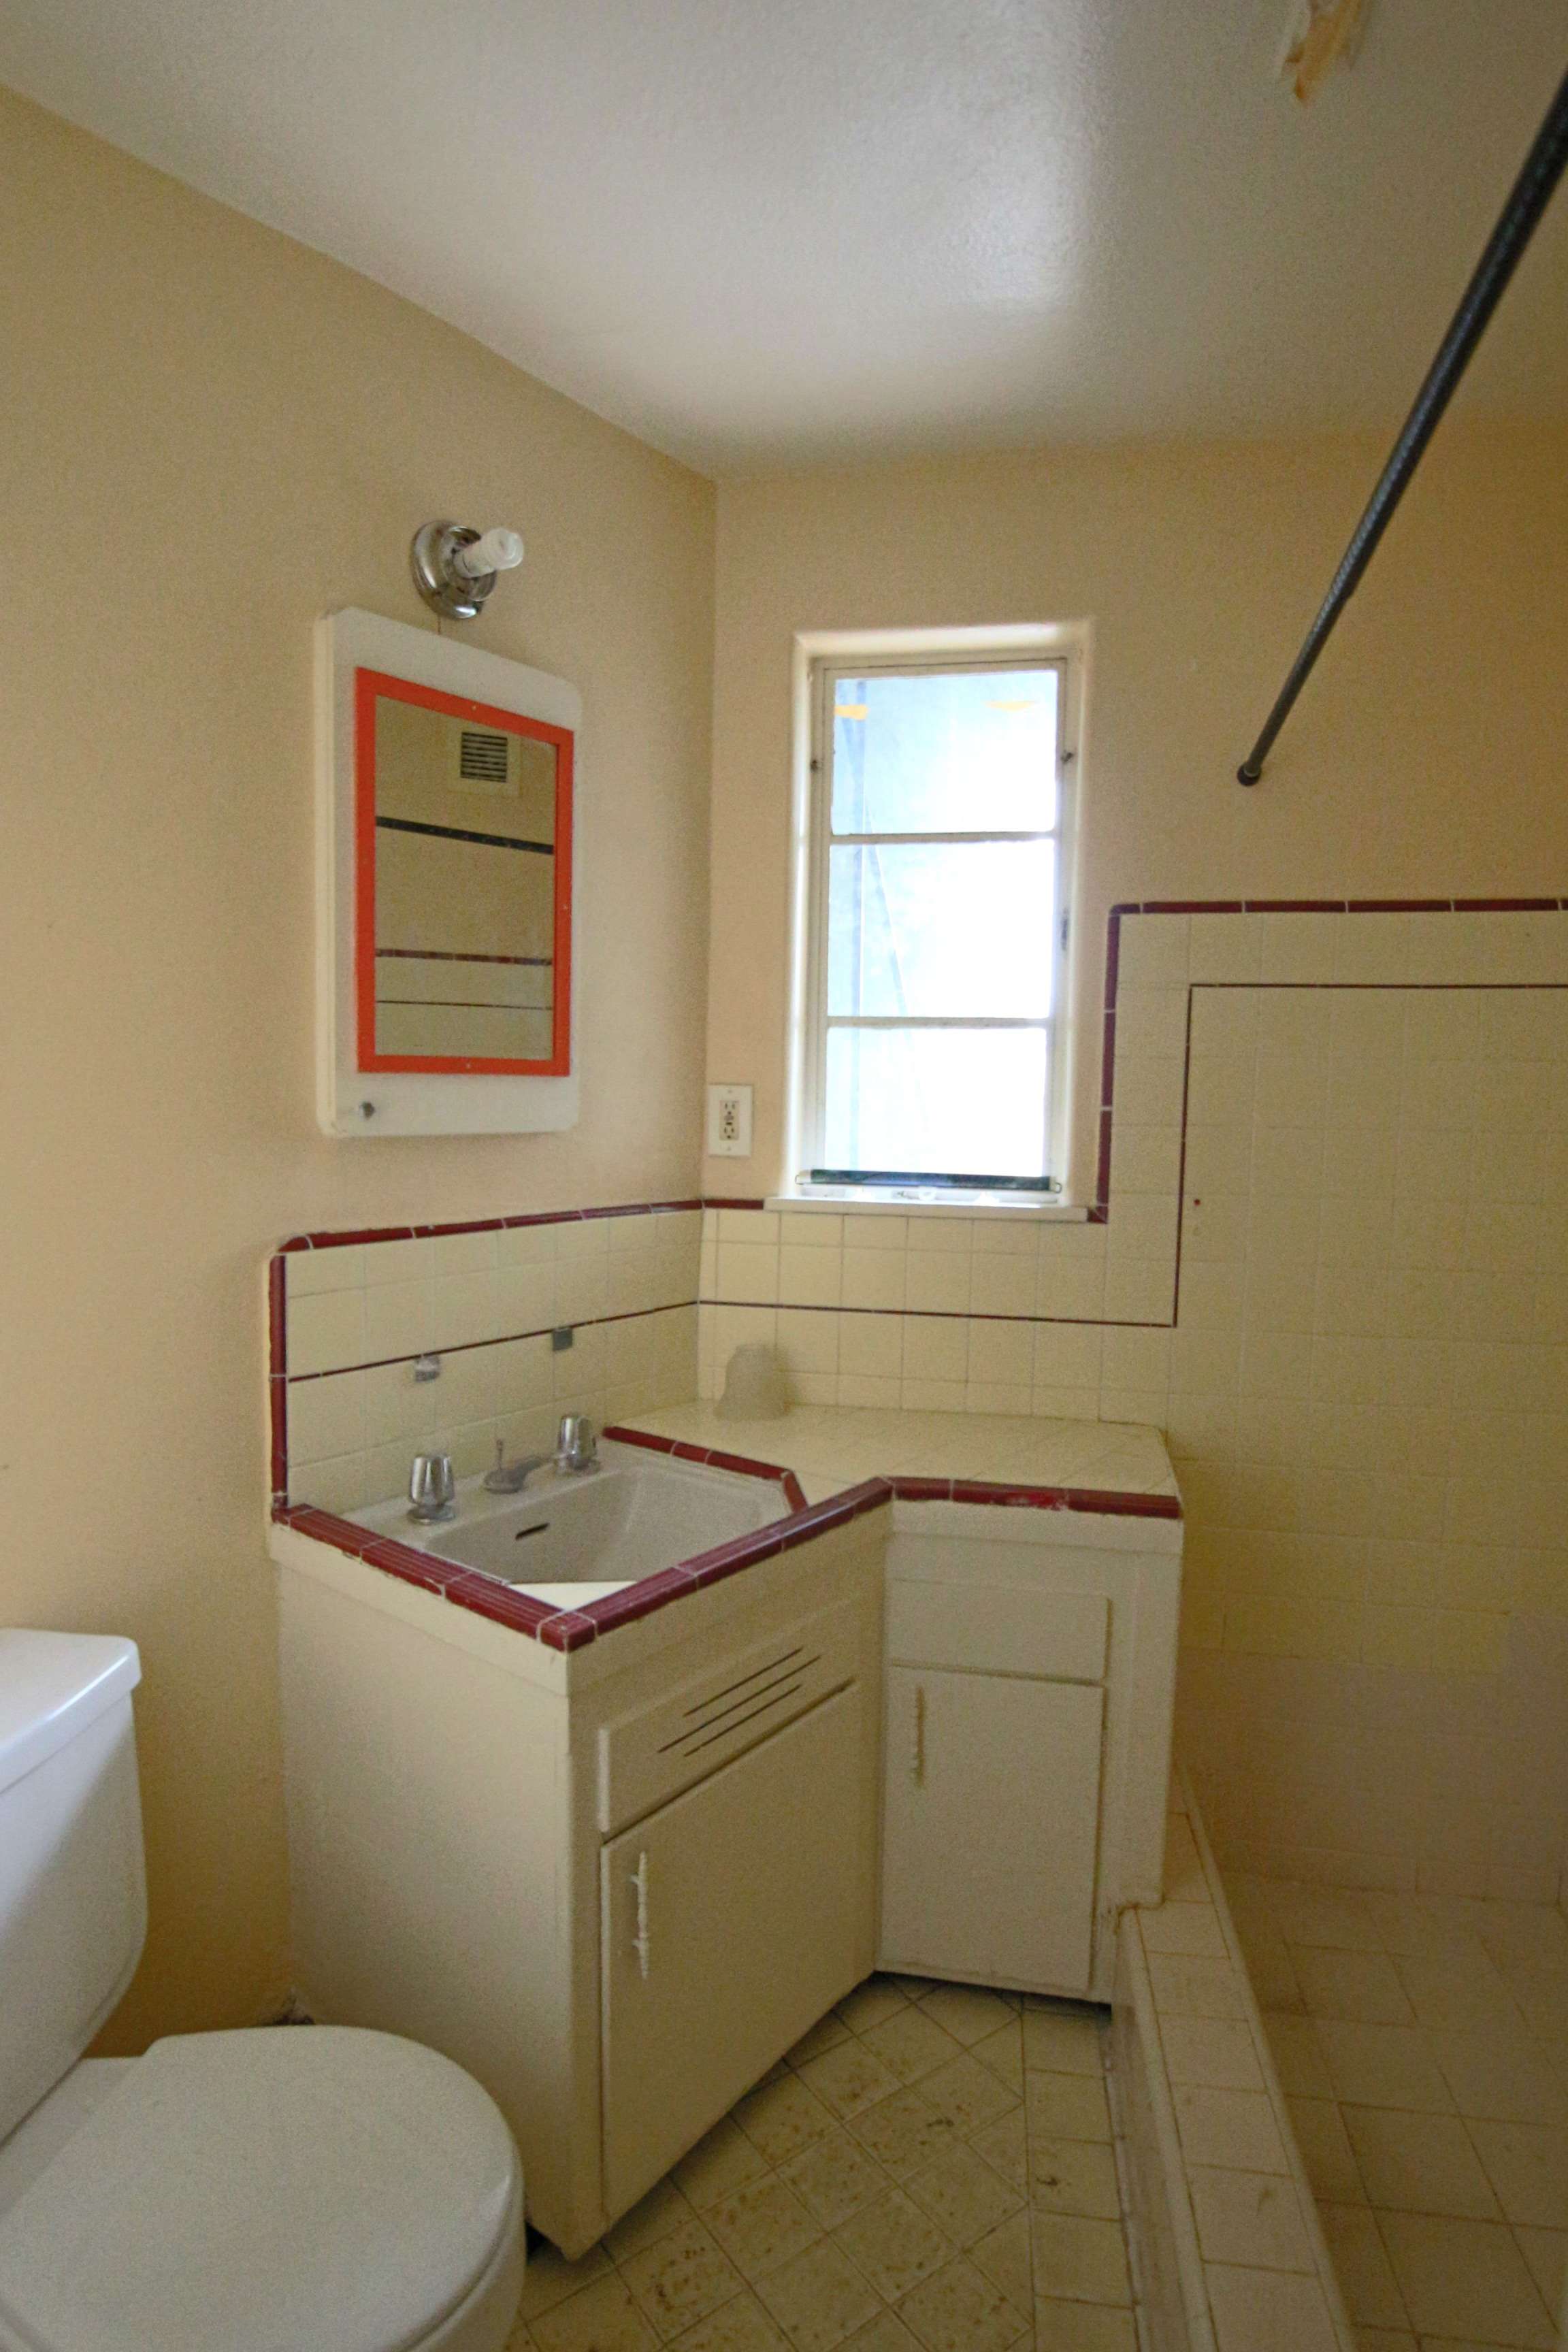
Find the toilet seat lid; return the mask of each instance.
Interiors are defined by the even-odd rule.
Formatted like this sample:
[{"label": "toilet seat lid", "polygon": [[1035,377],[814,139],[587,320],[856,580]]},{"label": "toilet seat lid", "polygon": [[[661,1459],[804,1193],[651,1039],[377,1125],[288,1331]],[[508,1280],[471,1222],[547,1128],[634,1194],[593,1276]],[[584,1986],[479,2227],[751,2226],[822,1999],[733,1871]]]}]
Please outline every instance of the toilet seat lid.
[{"label": "toilet seat lid", "polygon": [[504,2119],[482,2088],[453,2063],[410,2041],[353,2028],[258,2029],[177,2037],[153,2044],[0,2223],[0,2338],[41,2352],[288,2352],[319,2345],[341,2352],[408,2352],[456,2309],[497,2254],[521,2210],[518,2158]]}]

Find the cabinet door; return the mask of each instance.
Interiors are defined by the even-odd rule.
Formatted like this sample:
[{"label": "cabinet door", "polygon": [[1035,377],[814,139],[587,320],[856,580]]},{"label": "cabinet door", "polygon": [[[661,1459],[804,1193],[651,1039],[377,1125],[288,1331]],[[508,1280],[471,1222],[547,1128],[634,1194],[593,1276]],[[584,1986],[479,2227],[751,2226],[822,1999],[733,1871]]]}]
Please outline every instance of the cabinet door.
[{"label": "cabinet door", "polygon": [[1068,1991],[1087,1990],[1090,1969],[1104,1694],[1098,1686],[895,1666],[888,1672],[880,1965],[891,1969]]},{"label": "cabinet door", "polygon": [[866,1802],[858,1685],[854,1684],[602,1847],[601,1877],[605,2201],[613,2218],[639,2198],[869,1968],[874,1902],[873,1861]]}]

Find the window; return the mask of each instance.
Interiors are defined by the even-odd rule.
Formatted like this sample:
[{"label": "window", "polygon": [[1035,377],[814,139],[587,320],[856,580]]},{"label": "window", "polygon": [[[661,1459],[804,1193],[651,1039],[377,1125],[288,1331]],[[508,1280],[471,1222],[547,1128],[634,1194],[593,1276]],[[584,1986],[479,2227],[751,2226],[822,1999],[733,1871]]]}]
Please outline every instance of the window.
[{"label": "window", "polygon": [[989,659],[823,660],[813,668],[812,809],[799,1134],[805,1160],[799,1187],[1038,1195],[1060,1191],[1069,796],[1064,787],[1067,659],[998,652]]}]

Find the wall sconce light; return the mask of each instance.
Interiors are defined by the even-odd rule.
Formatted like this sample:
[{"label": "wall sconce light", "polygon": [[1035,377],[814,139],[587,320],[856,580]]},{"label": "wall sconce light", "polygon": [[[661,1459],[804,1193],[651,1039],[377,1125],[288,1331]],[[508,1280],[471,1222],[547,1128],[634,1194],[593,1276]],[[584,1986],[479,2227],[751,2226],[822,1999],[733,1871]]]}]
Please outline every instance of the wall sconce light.
[{"label": "wall sconce light", "polygon": [[423,600],[444,617],[469,621],[479,614],[501,572],[520,567],[524,558],[524,542],[517,531],[496,526],[484,531],[438,520],[423,525],[413,537],[410,554],[414,582]]}]

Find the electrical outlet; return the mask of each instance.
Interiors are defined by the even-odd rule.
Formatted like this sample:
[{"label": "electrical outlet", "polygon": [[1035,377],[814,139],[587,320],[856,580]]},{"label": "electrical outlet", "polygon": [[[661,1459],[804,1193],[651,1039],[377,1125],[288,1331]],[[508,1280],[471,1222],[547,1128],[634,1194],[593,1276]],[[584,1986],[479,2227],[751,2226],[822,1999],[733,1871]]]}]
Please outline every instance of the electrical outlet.
[{"label": "electrical outlet", "polygon": [[750,1158],[752,1150],[752,1087],[748,1084],[715,1083],[708,1087],[707,1150],[711,1156]]}]

